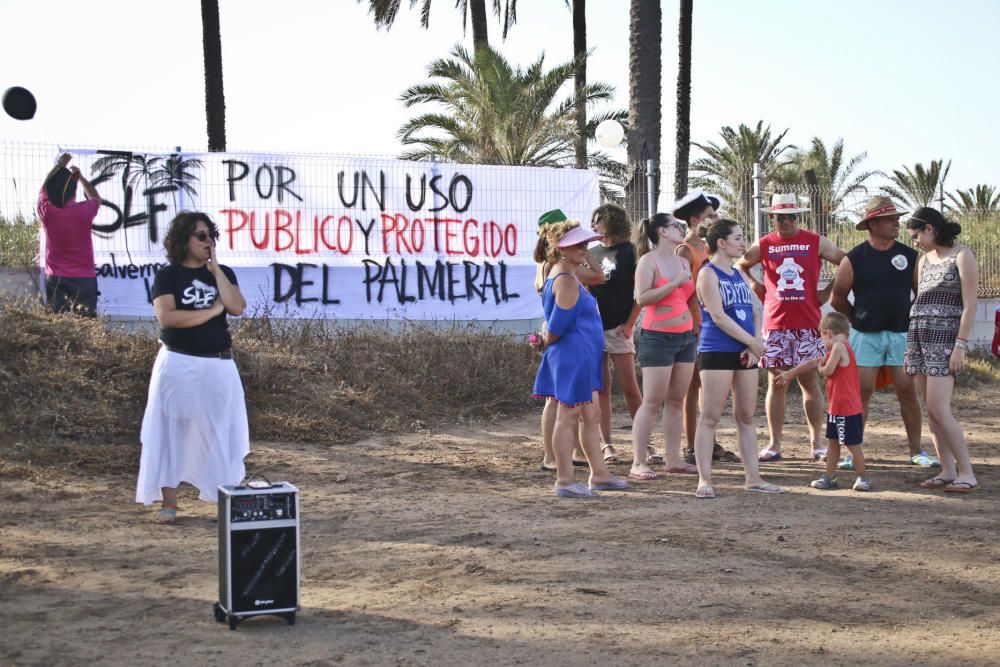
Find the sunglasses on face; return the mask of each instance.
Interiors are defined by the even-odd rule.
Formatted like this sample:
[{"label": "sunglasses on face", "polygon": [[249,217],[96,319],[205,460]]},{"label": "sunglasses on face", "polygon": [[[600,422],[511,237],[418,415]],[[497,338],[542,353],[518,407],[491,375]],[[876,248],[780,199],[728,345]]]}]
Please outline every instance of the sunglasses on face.
[{"label": "sunglasses on face", "polygon": [[214,240],[218,239],[219,235],[217,232],[198,231],[192,233],[192,236],[202,243],[210,239]]}]

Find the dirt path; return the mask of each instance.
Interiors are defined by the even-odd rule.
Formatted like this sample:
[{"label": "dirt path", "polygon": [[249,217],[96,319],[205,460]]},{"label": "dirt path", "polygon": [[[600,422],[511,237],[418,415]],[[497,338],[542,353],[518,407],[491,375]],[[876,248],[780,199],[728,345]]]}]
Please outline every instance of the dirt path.
[{"label": "dirt path", "polygon": [[[212,620],[211,606],[217,597],[215,508],[182,494],[183,519],[174,528],[151,524],[149,510],[132,504],[134,478],[127,476],[9,475],[0,479],[0,665],[149,665],[166,663],[240,665],[451,665],[488,664],[911,665],[996,664],[1000,659],[1000,565],[997,434],[999,389],[974,395],[958,414],[970,438],[983,491],[956,498],[914,487],[928,473],[906,463],[891,395],[878,394],[867,441],[877,493],[821,492],[806,488],[818,469],[804,459],[808,448],[800,411],[790,410],[790,460],[766,467],[767,478],[792,488],[784,497],[743,493],[739,464],[718,464],[716,501],[693,499],[694,479],[677,475],[592,501],[558,501],[551,497],[551,477],[536,470],[540,459],[536,417],[344,444],[310,446],[255,442],[252,466],[302,488],[302,610],[294,628],[277,619],[255,618],[232,632]],[[614,441],[627,448],[628,431],[619,417]],[[720,439],[732,444],[732,423],[726,422]]]}]

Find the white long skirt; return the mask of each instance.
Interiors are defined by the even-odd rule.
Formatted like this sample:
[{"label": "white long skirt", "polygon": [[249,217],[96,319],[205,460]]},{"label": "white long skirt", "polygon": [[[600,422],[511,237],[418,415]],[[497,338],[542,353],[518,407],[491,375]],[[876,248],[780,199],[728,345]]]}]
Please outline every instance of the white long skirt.
[{"label": "white long skirt", "polygon": [[162,499],[161,487],[177,487],[183,480],[198,488],[200,500],[216,502],[218,485],[237,485],[245,476],[244,457],[250,453],[248,424],[244,393],[238,370],[233,360],[197,357],[171,352],[162,346],[154,363],[141,431],[142,450],[135,501],[148,505]]}]

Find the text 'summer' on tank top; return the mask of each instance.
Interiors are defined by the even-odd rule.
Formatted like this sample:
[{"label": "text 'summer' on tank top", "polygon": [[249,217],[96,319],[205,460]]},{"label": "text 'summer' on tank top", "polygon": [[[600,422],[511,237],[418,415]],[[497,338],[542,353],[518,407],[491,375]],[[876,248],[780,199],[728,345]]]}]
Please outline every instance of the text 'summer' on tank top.
[{"label": "text 'summer' on tank top", "polygon": [[[863,410],[860,392],[860,384],[858,368],[853,350],[849,344],[844,343],[849,356],[849,364],[845,366],[838,366],[832,375],[828,376],[826,381],[827,401],[827,412],[832,415],[846,417],[861,414]],[[828,352],[823,363],[830,357]]]},{"label": "text 'summer' on tank top", "polygon": [[769,330],[814,329],[818,327],[820,318],[820,306],[817,294],[820,266],[819,246],[821,236],[803,229],[790,239],[783,238],[775,231],[762,238],[759,245],[765,285],[764,318],[764,328]]},{"label": "text 'summer' on tank top", "polygon": [[[754,336],[753,307],[753,294],[738,270],[733,269],[733,274],[728,274],[711,263],[707,263],[704,268],[711,268],[718,278],[720,295],[725,313],[736,322],[750,335]],[[741,352],[747,346],[726,333],[716,324],[707,310],[701,307],[702,325],[698,348],[698,352]]]},{"label": "text 'summer' on tank top", "polygon": [[878,332],[882,331],[907,332],[912,294],[913,277],[917,261],[917,251],[896,241],[888,250],[878,250],[866,241],[856,246],[847,254],[853,274],[853,288],[854,300],[852,324],[854,329],[864,332]]},{"label": "text 'summer' on tank top", "polygon": [[[689,278],[658,302],[644,307],[641,325],[643,329],[673,333],[679,333],[693,330],[694,322],[690,319],[677,325],[668,327],[655,327],[654,324],[677,317],[688,311],[688,302],[694,291],[694,282]],[[662,277],[657,262],[653,261],[656,274],[655,288],[660,287],[671,281]],[[657,308],[668,308],[663,312],[657,312]]]}]

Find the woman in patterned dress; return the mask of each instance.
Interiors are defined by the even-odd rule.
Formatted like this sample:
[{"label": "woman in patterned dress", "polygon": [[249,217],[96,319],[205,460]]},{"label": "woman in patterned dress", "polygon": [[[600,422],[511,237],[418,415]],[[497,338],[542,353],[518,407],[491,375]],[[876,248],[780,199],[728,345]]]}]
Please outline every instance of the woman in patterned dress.
[{"label": "woman in patterned dress", "polygon": [[955,377],[965,368],[969,334],[973,327],[976,308],[979,269],[975,256],[969,248],[954,241],[961,232],[961,225],[949,221],[935,208],[921,207],[914,212],[907,224],[911,241],[925,253],[918,263],[918,292],[912,306],[904,362],[905,372],[913,376],[926,407],[929,425],[942,467],[939,474],[921,483],[923,488],[940,489],[952,493],[969,493],[979,488],[970,460],[967,443],[961,426],[952,413],[951,402]]}]

